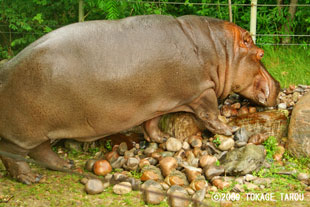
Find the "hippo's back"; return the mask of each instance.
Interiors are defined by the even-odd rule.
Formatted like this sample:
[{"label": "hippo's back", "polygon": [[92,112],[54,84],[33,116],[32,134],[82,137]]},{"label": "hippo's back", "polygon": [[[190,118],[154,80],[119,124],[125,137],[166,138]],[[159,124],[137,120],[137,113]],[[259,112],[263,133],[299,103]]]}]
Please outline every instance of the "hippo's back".
[{"label": "hippo's back", "polygon": [[25,148],[32,148],[48,139],[71,138],[82,139],[90,137],[94,139],[126,129],[157,116],[194,99],[205,89],[206,85],[202,80],[201,66],[191,39],[184,32],[182,27],[177,19],[167,16],[139,16],[116,21],[95,21],[73,24],[54,31],[44,36],[26,48],[6,64],[0,72],[1,87],[0,92],[0,136],[12,141]]}]

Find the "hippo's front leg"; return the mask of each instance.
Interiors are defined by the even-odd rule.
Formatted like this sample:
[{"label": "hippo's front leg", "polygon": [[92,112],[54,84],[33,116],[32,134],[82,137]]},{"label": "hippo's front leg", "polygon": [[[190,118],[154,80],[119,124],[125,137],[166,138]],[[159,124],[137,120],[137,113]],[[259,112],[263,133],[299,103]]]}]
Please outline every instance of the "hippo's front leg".
[{"label": "hippo's front leg", "polygon": [[193,102],[189,105],[192,109],[197,117],[202,120],[208,130],[214,134],[220,134],[228,136],[232,135],[233,130],[232,129],[232,128],[228,126],[219,120],[218,117],[219,113],[218,106],[217,98],[214,90],[213,89],[209,89],[204,92]]}]

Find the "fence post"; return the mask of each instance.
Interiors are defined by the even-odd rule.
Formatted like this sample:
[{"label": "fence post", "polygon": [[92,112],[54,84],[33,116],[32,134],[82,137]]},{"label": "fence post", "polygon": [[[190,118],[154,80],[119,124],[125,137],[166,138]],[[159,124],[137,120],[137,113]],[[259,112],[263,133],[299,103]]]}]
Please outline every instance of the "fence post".
[{"label": "fence post", "polygon": [[79,22],[83,22],[84,20],[84,5],[82,4],[84,4],[83,0],[79,0]]},{"label": "fence post", "polygon": [[229,8],[229,19],[231,23],[232,21],[232,9],[231,0],[228,0]]},{"label": "fence post", "polygon": [[255,44],[256,42],[256,31],[257,15],[257,0],[251,0],[251,11],[250,28],[250,33],[254,42]]}]

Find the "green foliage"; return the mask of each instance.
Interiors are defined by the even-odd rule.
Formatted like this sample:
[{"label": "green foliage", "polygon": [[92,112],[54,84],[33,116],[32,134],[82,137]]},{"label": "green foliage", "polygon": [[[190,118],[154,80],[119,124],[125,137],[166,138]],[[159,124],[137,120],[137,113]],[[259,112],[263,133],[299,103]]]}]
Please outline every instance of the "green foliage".
[{"label": "green foliage", "polygon": [[[78,0],[0,0],[0,60],[6,58],[12,57],[32,42],[47,33],[64,25],[70,24],[78,21]],[[229,20],[228,5],[215,5],[218,4],[227,4],[227,0],[156,0],[152,1],[142,0],[84,0],[85,21],[103,19],[118,19],[130,16],[149,14],[160,14],[176,16],[189,15],[198,15],[207,16]],[[289,7],[283,7],[280,9],[275,6],[271,7],[261,6],[257,8],[258,12],[257,25],[257,33],[262,34],[285,34],[284,25],[290,24],[291,34],[310,34],[310,11],[309,7],[297,7],[295,17],[291,23],[287,21]],[[233,22],[242,27],[249,30],[250,14],[250,6],[239,6],[234,4],[249,4],[249,0],[235,0],[232,7]],[[280,43],[283,37],[266,36],[261,36],[257,37],[257,43]],[[309,37],[292,37],[292,43],[309,43]],[[276,4],[276,0],[268,0],[258,3],[265,4]],[[298,4],[310,4],[310,0],[299,0]],[[284,0],[283,4],[289,4],[289,0]],[[169,4],[166,2],[174,2],[179,4]],[[205,4],[194,4],[196,3],[207,3]],[[212,2],[212,6],[207,4]],[[310,55],[308,50],[307,55]]]},{"label": "green foliage", "polygon": [[142,175],[142,172],[140,171],[134,170],[136,171],[130,171],[131,175],[133,178],[140,179]]},{"label": "green foliage", "polygon": [[266,158],[270,160],[273,160],[273,156],[277,151],[277,144],[278,146],[277,140],[274,136],[270,136],[266,141],[265,140],[263,144],[266,150]]},{"label": "green foliage", "polygon": [[105,143],[105,147],[109,152],[112,151],[112,141],[110,140],[106,140]]},{"label": "green foliage", "polygon": [[215,134],[213,141],[213,142],[216,146],[217,148],[221,143],[220,138],[216,135]]}]

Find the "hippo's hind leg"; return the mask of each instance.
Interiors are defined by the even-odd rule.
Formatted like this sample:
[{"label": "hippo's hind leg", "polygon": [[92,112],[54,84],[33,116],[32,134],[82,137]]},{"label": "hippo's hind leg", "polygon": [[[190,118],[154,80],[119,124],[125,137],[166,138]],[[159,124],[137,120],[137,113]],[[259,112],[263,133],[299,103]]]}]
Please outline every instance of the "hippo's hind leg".
[{"label": "hippo's hind leg", "polygon": [[70,169],[74,168],[74,164],[73,161],[69,160],[70,161],[66,161],[60,158],[51,148],[50,141],[46,141],[35,148],[30,150],[28,155],[35,160],[42,163],[43,164],[48,168],[53,170],[57,170],[57,168],[65,168]]},{"label": "hippo's hind leg", "polygon": [[158,125],[160,118],[160,116],[149,120],[145,122],[144,121],[143,127],[144,131],[145,139],[150,142],[150,141],[158,143],[163,143],[169,136],[169,135],[164,133],[159,129]]},{"label": "hippo's hind leg", "polygon": [[[1,159],[4,165],[11,176],[22,183],[29,184],[37,182],[40,180],[40,176],[32,172],[28,164],[24,161],[18,160],[18,158],[14,158],[8,157],[1,155]],[[9,153],[13,154],[17,156],[25,157],[28,153],[29,151],[22,148],[18,146],[17,145],[3,139],[1,140],[0,141],[0,150]]]}]

